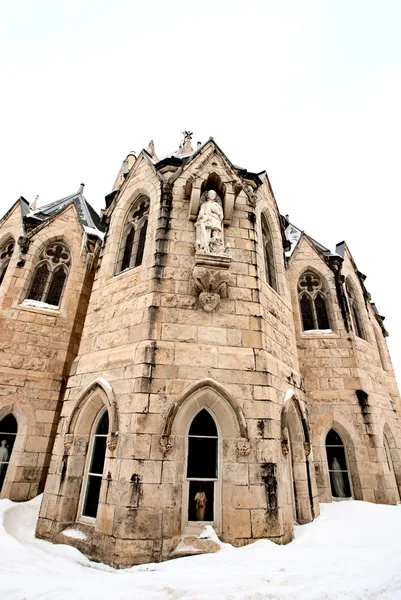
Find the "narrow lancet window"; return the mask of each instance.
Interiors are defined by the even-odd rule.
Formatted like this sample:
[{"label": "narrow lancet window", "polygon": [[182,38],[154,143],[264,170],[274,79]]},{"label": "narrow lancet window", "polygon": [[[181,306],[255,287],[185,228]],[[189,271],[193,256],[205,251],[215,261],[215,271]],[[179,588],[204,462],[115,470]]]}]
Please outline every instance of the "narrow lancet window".
[{"label": "narrow lancet window", "polygon": [[263,214],[261,219],[262,231],[262,239],[264,258],[265,277],[266,281],[273,289],[277,291],[277,282],[274,258],[273,246],[271,233],[266,219]]},{"label": "narrow lancet window", "polygon": [[327,295],[322,281],[318,276],[311,272],[306,272],[301,277],[298,284],[298,291],[303,331],[320,330],[330,330],[330,325],[327,308]]},{"label": "narrow lancet window", "polygon": [[109,424],[108,412],[106,410],[101,417],[97,425],[91,440],[89,456],[88,470],[86,480],[86,484],[85,497],[83,505],[82,516],[95,519],[97,514],[98,507],[105,460],[107,439]]},{"label": "narrow lancet window", "polygon": [[355,333],[358,337],[362,339],[366,339],[362,323],[359,306],[357,301],[355,292],[353,288],[347,279],[346,285],[346,289],[353,327]]},{"label": "narrow lancet window", "polygon": [[218,477],[218,434],[216,425],[212,416],[207,410],[203,409],[193,419],[188,436],[187,477],[189,487],[188,504],[188,521],[202,521],[213,522],[215,518],[215,499],[216,491],[215,487]]}]

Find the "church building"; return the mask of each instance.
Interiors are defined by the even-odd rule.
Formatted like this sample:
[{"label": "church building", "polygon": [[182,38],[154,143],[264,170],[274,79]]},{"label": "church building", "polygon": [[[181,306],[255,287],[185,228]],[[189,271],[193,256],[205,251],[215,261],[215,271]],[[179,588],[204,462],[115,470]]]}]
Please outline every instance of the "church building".
[{"label": "church building", "polygon": [[44,491],[36,535],[53,542],[74,545],[92,559],[121,567],[219,549],[210,537],[199,537],[209,524],[221,539],[238,547],[265,537],[283,545],[294,537],[294,524],[310,523],[319,513],[319,502],[358,500],[389,504],[400,502],[401,478],[400,398],[386,343],[387,330],[345,242],[331,251],[281,216],[266,171],[256,173],[234,165],[212,138],[194,148],[188,131],[179,150],[159,160],[153,142],[137,156],[133,151],[125,159],[99,217],[84,197],[83,184],[76,193],[39,208],[20,197],[0,221],[0,496],[23,502]]}]

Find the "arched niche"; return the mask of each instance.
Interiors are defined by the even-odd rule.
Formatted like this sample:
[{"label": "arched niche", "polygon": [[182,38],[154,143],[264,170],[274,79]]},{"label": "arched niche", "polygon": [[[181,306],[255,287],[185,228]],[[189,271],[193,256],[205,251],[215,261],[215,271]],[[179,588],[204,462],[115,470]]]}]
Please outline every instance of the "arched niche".
[{"label": "arched niche", "polygon": [[330,481],[326,450],[326,440],[328,432],[333,429],[339,434],[344,445],[347,457],[349,475],[353,498],[358,500],[362,500],[362,490],[359,471],[355,441],[359,439],[359,435],[353,426],[344,416],[331,412],[322,416],[313,427],[313,447],[318,449],[318,457],[315,456],[315,464],[317,464],[320,472],[320,478],[318,479],[319,497],[321,502],[331,502],[332,498]]},{"label": "arched niche", "polygon": [[196,413],[202,408],[208,408],[218,421],[221,431],[222,438],[244,438],[249,439],[246,421],[243,412],[229,393],[221,386],[211,379],[204,379],[188,387],[171,407],[167,416],[162,436],[164,438],[168,438],[172,435],[185,436],[187,433],[188,424]]},{"label": "arched niche", "polygon": [[401,451],[397,446],[397,439],[387,422],[384,422],[381,429],[382,431],[381,441],[383,445],[385,461],[387,465],[391,483],[394,487],[395,501],[400,503],[401,477]]},{"label": "arched niche", "polygon": [[226,185],[222,181],[220,177],[217,173],[211,172],[206,179],[202,182],[200,195],[210,190],[214,190],[220,197],[222,201],[224,207],[224,201],[226,190]]},{"label": "arched niche", "polygon": [[347,453],[342,439],[337,430],[333,428],[327,433],[325,442],[326,450],[326,455],[329,474],[331,492],[333,499],[346,499],[352,497],[352,492]]},{"label": "arched niche", "polygon": [[313,505],[311,476],[309,468],[309,457],[311,449],[310,442],[309,428],[301,407],[300,402],[298,397],[294,395],[286,400],[282,410],[281,421],[282,441],[283,453],[286,461],[285,465],[286,481],[289,493],[289,499],[293,505],[293,514],[294,520],[300,524],[310,522],[313,517]]}]

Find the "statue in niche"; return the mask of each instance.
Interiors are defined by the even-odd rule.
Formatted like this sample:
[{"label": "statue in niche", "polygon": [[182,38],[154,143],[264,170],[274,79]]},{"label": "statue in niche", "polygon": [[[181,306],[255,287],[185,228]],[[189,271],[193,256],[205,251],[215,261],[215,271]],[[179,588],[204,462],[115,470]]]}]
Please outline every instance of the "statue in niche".
[{"label": "statue in niche", "polygon": [[196,494],[194,499],[196,504],[196,520],[199,521],[204,521],[205,519],[205,514],[207,499],[206,493],[204,492],[202,483],[201,485],[200,483],[199,488],[199,489]]},{"label": "statue in niche", "polygon": [[221,199],[215,190],[210,190],[201,195],[201,205],[199,211],[197,220],[195,224],[196,230],[196,247],[197,251],[213,254],[223,254],[226,250],[223,241],[223,220],[224,216]]},{"label": "statue in niche", "polygon": [[0,475],[2,475],[6,471],[8,463],[9,457],[9,450],[8,446],[7,441],[6,439],[2,439],[0,445]]}]

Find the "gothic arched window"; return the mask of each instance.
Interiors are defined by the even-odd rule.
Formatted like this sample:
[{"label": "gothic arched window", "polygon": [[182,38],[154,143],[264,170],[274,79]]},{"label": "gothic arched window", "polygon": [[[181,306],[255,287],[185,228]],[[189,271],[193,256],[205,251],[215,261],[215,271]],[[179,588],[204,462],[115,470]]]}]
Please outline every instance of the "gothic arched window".
[{"label": "gothic arched window", "polygon": [[107,410],[101,414],[95,424],[93,432],[91,437],[88,455],[88,461],[85,481],[84,498],[82,509],[82,516],[85,517],[95,519],[97,514],[102,479],[103,475],[106,451],[107,438],[109,427],[109,419]]},{"label": "gothic arched window", "polygon": [[15,244],[13,239],[8,239],[2,246],[0,249],[0,286],[6,273],[10,260],[14,250]]},{"label": "gothic arched window", "polygon": [[261,218],[262,236],[262,240],[264,257],[265,277],[266,281],[273,289],[277,291],[277,283],[275,266],[274,259],[273,246],[271,233],[266,219],[263,214]]},{"label": "gothic arched window", "polygon": [[188,492],[188,522],[203,521],[211,522],[215,521],[215,503],[216,491],[215,486],[218,479],[218,433],[215,421],[207,410],[203,409],[195,416],[189,429],[188,438],[187,470]]},{"label": "gothic arched window", "polygon": [[326,446],[327,460],[330,479],[331,490],[333,498],[351,498],[351,490],[345,451],[344,445],[340,436],[334,429],[331,429],[326,436]]},{"label": "gothic arched window", "polygon": [[129,213],[124,226],[118,257],[116,269],[116,274],[138,266],[142,264],[143,257],[146,239],[149,211],[149,199],[142,196],[135,204]]},{"label": "gothic arched window", "polygon": [[15,418],[11,413],[0,421],[0,492],[3,485],[10,460],[17,433],[17,422]]},{"label": "gothic arched window", "polygon": [[346,289],[353,327],[355,333],[359,338],[366,339],[363,327],[358,303],[355,292],[348,279],[346,282]]},{"label": "gothic arched window", "polygon": [[311,272],[305,272],[301,277],[298,283],[298,291],[303,331],[318,330],[326,330],[330,329],[330,325],[327,308],[327,296],[322,282],[318,276]]},{"label": "gothic arched window", "polygon": [[66,245],[59,242],[55,242],[47,246],[42,252],[30,288],[27,299],[46,303],[55,306],[59,306],[62,294],[67,280],[71,258],[70,252]]}]

